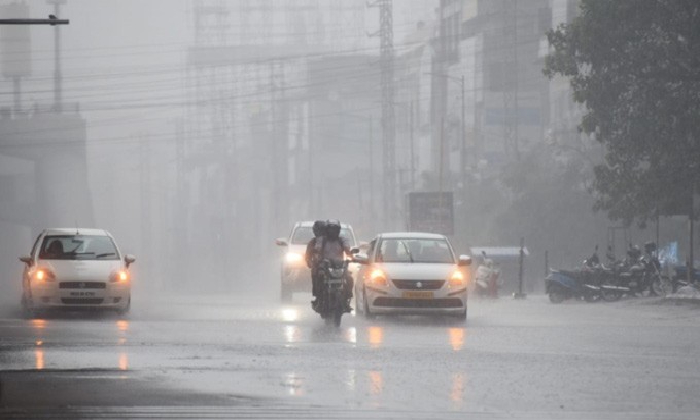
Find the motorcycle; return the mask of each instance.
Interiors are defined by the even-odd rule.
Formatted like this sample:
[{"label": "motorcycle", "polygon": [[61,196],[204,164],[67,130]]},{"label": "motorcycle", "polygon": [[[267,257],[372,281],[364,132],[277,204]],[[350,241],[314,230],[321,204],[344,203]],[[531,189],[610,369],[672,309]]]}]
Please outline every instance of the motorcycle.
[{"label": "motorcycle", "polygon": [[327,325],[333,324],[337,327],[340,327],[342,315],[346,312],[346,303],[348,298],[347,289],[348,261],[326,259],[319,263],[319,268],[322,278],[321,284],[322,290],[313,309],[320,314],[321,318],[325,320]]},{"label": "motorcycle", "polygon": [[627,252],[628,256],[624,261],[617,261],[613,263],[612,268],[607,269],[607,276],[601,285],[604,300],[611,301],[620,299],[622,295],[627,294],[634,296],[642,295],[648,290],[649,296],[665,295],[670,288],[669,279],[661,274],[661,266],[657,257],[653,254],[656,249],[655,243],[649,242],[644,245],[644,253],[636,246],[631,246]]},{"label": "motorcycle", "polygon": [[589,279],[584,278],[585,274],[581,271],[559,270],[552,270],[545,280],[546,291],[552,303],[560,303],[565,300],[570,299],[583,299],[588,302],[593,302],[598,301],[601,297],[601,287],[590,283]]}]

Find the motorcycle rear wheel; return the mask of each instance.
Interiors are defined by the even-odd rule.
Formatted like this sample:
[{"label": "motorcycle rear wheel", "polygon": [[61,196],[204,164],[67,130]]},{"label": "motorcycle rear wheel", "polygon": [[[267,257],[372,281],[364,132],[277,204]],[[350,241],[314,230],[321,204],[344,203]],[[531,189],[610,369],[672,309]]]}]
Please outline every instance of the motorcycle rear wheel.
[{"label": "motorcycle rear wheel", "polygon": [[673,286],[669,278],[664,276],[660,276],[653,280],[651,286],[651,290],[658,295],[663,297],[670,293],[673,288]]}]

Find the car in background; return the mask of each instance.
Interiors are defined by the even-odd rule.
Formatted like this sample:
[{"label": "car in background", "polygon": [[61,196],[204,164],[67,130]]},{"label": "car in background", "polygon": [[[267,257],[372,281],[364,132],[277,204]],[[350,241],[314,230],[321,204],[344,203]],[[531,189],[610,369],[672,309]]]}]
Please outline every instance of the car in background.
[{"label": "car in background", "polygon": [[122,255],[111,234],[101,229],[65,228],[46,229],[37,237],[30,253],[20,258],[25,264],[22,283],[23,287],[21,301],[23,310],[29,318],[47,310],[58,309],[109,309],[124,313],[129,311],[131,304],[131,279],[129,267],[136,259],[131,254]]},{"label": "car in background", "polygon": [[407,232],[381,233],[371,241],[367,253],[357,253],[353,259],[360,264],[355,283],[355,294],[357,310],[369,319],[376,314],[440,314],[451,315],[466,320],[467,314],[467,301],[471,258],[465,254],[456,259],[453,249],[447,237],[439,234]]},{"label": "car in background", "polygon": [[[305,257],[306,247],[309,241],[314,237],[312,229],[314,221],[301,221],[295,223],[288,237],[277,238],[275,241],[277,245],[284,248],[283,258],[281,262],[280,277],[280,295],[281,301],[286,302],[291,301],[294,292],[311,292],[311,274],[309,269],[306,264]],[[340,236],[345,238],[351,247],[357,246],[356,238],[352,226],[341,223],[341,229]],[[351,274],[356,266],[354,263],[350,268]]]}]

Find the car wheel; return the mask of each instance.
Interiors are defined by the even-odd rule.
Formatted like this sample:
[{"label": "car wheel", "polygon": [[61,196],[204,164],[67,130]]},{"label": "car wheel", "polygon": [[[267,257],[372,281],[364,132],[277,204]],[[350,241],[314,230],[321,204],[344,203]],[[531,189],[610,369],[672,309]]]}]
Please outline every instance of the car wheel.
[{"label": "car wheel", "polygon": [[363,306],[362,304],[363,310],[363,316],[367,319],[373,319],[375,316],[371,312],[366,294],[366,292],[364,288],[362,294]]},{"label": "car wheel", "polygon": [[604,301],[609,302],[614,302],[620,300],[623,294],[623,293],[617,290],[608,290],[604,288],[601,291],[601,296]]},{"label": "car wheel", "polygon": [[130,310],[131,304],[131,298],[129,295],[128,300],[126,306],[123,308],[118,309],[117,312],[119,315],[123,315],[127,314]]}]

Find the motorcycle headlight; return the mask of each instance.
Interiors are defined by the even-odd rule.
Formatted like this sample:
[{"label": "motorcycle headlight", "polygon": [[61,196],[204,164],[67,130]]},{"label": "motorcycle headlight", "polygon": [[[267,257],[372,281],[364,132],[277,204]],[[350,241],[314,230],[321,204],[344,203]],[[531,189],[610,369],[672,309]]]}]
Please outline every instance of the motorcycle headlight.
[{"label": "motorcycle headlight", "polygon": [[301,254],[293,252],[288,252],[285,257],[286,262],[289,263],[298,263],[302,261],[303,260],[303,256]]}]

